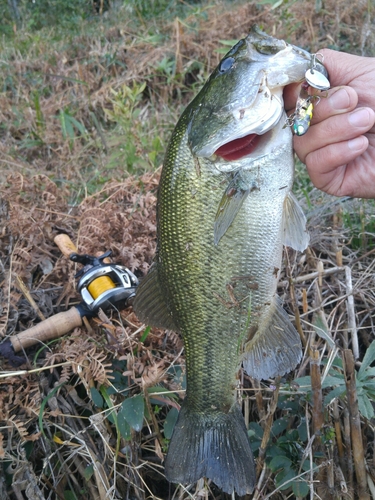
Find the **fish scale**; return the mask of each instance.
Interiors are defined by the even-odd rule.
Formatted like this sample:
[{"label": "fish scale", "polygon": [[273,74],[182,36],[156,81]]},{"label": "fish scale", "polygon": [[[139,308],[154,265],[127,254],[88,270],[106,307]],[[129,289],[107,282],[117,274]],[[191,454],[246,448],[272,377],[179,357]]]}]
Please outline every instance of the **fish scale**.
[{"label": "fish scale", "polygon": [[[176,127],[167,150],[159,186],[157,211],[158,229],[157,253],[152,268],[138,289],[134,307],[140,319],[153,325],[179,331],[184,339],[187,383],[186,395],[171,440],[165,464],[166,477],[172,482],[190,484],[202,477],[208,477],[225,492],[243,495],[252,492],[255,484],[255,468],[246,428],[237,398],[238,372],[241,362],[250,376],[260,379],[286,374],[299,362],[301,355],[299,336],[282,307],[276,293],[283,243],[302,251],[308,243],[304,217],[291,193],[294,167],[291,130],[283,127],[285,116],[282,105],[281,85],[302,79],[311,59],[309,54],[264,34],[255,28],[246,39],[239,42],[225,57],[196,98],[184,112]],[[235,144],[236,154],[230,162],[218,153],[232,151],[229,143],[247,134],[261,134],[252,153],[247,140]],[[242,156],[236,147],[243,142],[246,147]],[[235,102],[247,111],[238,113]],[[245,97],[247,84],[252,98]],[[266,98],[257,95],[262,92],[266,93]]]}]

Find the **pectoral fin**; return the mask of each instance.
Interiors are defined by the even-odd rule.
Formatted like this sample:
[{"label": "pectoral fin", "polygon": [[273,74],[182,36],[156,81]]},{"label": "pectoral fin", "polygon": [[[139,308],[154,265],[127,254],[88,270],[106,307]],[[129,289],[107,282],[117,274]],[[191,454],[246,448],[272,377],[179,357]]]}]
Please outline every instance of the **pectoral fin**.
[{"label": "pectoral fin", "polygon": [[232,223],[237,214],[250,191],[250,189],[246,186],[241,177],[239,171],[233,178],[226,189],[219,204],[214,223],[214,243],[217,245]]},{"label": "pectoral fin", "polygon": [[283,221],[283,243],[285,246],[289,246],[298,251],[304,251],[307,247],[309,243],[309,235],[306,229],[306,218],[298,202],[292,193],[289,193],[284,202]]},{"label": "pectoral fin", "polygon": [[250,376],[260,380],[283,375],[293,369],[299,362],[302,354],[300,337],[283,308],[278,297],[275,297],[275,300],[268,306],[268,310],[262,313],[263,321],[259,322],[257,330],[252,339],[245,344],[242,362],[245,370]]},{"label": "pectoral fin", "polygon": [[168,309],[159,279],[157,267],[157,263],[154,263],[149,272],[138,287],[133,304],[133,308],[138,318],[144,322],[151,326],[178,331],[171,315]]}]

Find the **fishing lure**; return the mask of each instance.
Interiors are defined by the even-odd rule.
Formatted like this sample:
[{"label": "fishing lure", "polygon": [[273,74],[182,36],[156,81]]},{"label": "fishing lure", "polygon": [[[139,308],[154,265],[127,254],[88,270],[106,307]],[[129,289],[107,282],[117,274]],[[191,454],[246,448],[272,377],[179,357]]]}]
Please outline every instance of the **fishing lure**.
[{"label": "fishing lure", "polygon": [[330,84],[327,71],[322,62],[317,59],[317,54],[314,54],[312,59],[311,66],[305,73],[305,80],[302,84],[300,93],[297,99],[295,112],[287,118],[284,127],[287,126],[291,127],[295,135],[300,136],[304,135],[308,130],[310,126],[313,114],[314,106],[318,104],[320,100],[320,96],[316,95],[310,95],[307,88],[311,87],[320,91],[324,91],[330,89]]},{"label": "fishing lure", "polygon": [[311,121],[313,114],[314,104],[313,102],[315,98],[319,99],[317,96],[309,95],[308,92],[309,83],[306,81],[302,83],[300,93],[297,99],[296,110],[293,117],[292,130],[297,136],[301,136],[305,134],[308,130],[310,126]]}]

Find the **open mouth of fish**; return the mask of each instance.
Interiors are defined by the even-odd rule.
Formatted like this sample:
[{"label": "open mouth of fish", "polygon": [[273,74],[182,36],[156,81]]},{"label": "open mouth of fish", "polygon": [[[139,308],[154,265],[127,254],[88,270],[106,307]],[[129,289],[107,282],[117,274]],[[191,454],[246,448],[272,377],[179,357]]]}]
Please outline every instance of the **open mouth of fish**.
[{"label": "open mouth of fish", "polygon": [[199,144],[192,148],[194,154],[200,157],[206,157],[208,158],[212,156],[221,158],[225,161],[235,161],[252,154],[257,148],[261,149],[269,137],[268,133],[278,125],[283,112],[282,89],[277,88],[272,91],[263,86],[263,90],[259,92],[255,101],[252,105],[247,107],[243,106],[231,110],[232,124],[227,130],[223,129],[219,133],[215,135],[205,144]]},{"label": "open mouth of fish", "polygon": [[219,156],[225,160],[230,161],[237,160],[252,153],[258,145],[261,135],[251,133],[241,138],[235,139],[225,144],[224,144],[215,151],[215,155]]}]

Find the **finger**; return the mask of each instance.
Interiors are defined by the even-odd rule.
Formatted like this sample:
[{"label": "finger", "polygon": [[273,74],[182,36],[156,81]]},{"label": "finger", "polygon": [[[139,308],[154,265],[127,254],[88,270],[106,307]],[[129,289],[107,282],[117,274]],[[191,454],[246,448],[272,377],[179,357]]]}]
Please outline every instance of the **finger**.
[{"label": "finger", "polygon": [[331,144],[318,150],[309,153],[306,158],[306,164],[308,172],[313,183],[317,188],[336,196],[359,196],[362,191],[362,198],[365,192],[364,190],[365,180],[361,178],[362,186],[358,186],[359,173],[355,172],[351,179],[346,166],[360,155],[365,152],[368,146],[368,139],[363,135],[349,141]]},{"label": "finger", "polygon": [[357,106],[358,100],[358,96],[355,90],[350,87],[337,87],[330,90],[326,98],[322,92],[319,102],[314,106],[314,110],[312,124],[317,123],[324,120],[330,116],[340,114],[351,111]]},{"label": "finger", "polygon": [[[342,113],[353,110],[358,103],[358,96],[355,90],[350,87],[341,86],[339,87],[332,88],[327,92],[320,92],[310,87],[310,95],[316,95],[320,98],[318,104],[315,104],[314,109],[314,122],[320,121],[333,114]],[[294,110],[299,93],[301,88],[300,84],[293,84],[287,86],[284,90],[284,100],[286,112]]]},{"label": "finger", "polygon": [[339,143],[353,139],[365,133],[374,125],[375,119],[375,111],[370,108],[358,108],[349,113],[345,113],[331,116],[321,122],[311,126],[307,133],[303,137],[294,136],[294,148],[298,156],[302,162],[306,163],[305,158],[311,153],[332,144]]},{"label": "finger", "polygon": [[322,49],[318,51],[320,61],[321,60],[328,72],[329,78],[331,85],[335,87],[339,85],[348,85],[351,81],[354,75],[363,74],[366,70],[362,57],[329,49]]},{"label": "finger", "polygon": [[366,150],[368,146],[368,139],[364,136],[360,136],[349,141],[347,141],[331,144],[310,153],[306,157],[306,163],[307,169],[312,180],[315,185],[320,188],[324,187],[326,180],[326,176],[331,174],[336,175],[335,170],[342,165],[349,163]]}]

